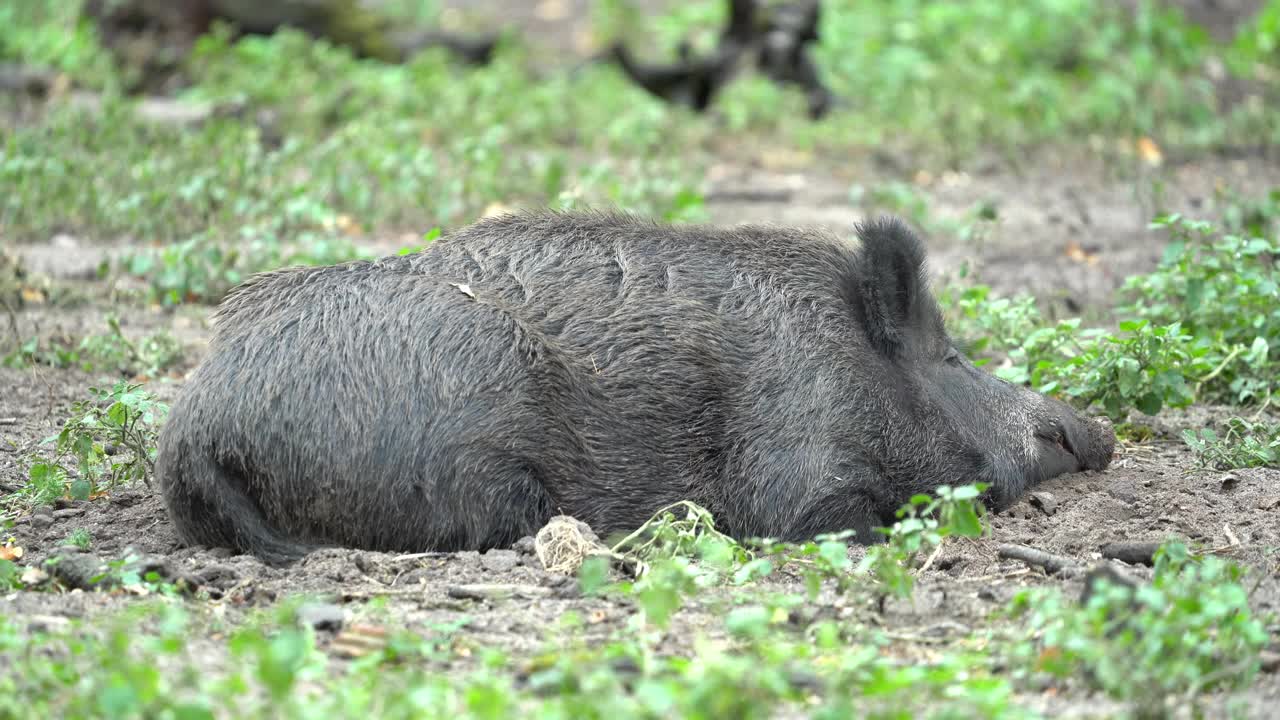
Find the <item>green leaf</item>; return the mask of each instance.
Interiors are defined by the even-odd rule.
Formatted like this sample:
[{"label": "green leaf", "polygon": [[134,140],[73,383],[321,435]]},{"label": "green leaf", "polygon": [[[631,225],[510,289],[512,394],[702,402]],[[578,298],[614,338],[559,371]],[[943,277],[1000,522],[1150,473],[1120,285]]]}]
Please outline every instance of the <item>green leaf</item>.
[{"label": "green leaf", "polygon": [[28,471],[28,476],[30,483],[38,485],[42,485],[49,481],[54,474],[55,470],[54,466],[47,462],[38,462],[31,465]]},{"label": "green leaf", "polygon": [[68,490],[68,494],[72,500],[88,500],[93,491],[93,483],[83,478],[79,478],[70,483]]},{"label": "green leaf", "polygon": [[773,564],[768,558],[756,558],[744,564],[734,575],[734,583],[739,585],[768,576],[773,572],[774,568]]},{"label": "green leaf", "polygon": [[117,401],[110,406],[107,413],[107,417],[114,426],[119,427],[123,427],[128,423],[129,410],[128,406],[122,401]]},{"label": "green leaf", "polygon": [[5,559],[0,559],[0,588],[7,589],[16,589],[21,587],[19,566],[12,561]]},{"label": "green leaf", "polygon": [[1148,322],[1144,319],[1131,319],[1122,321],[1119,324],[1119,329],[1124,332],[1132,333],[1138,331],[1147,326]]},{"label": "green leaf", "polygon": [[968,502],[956,504],[953,508],[949,518],[951,528],[954,533],[961,536],[974,538],[982,536],[982,525],[974,504]]},{"label": "green leaf", "polygon": [[1246,360],[1249,365],[1256,368],[1265,364],[1269,354],[1269,344],[1266,338],[1262,336],[1258,336],[1254,338],[1247,356]]},{"label": "green leaf", "polygon": [[258,672],[258,677],[277,700],[285,698],[293,685],[308,649],[308,639],[302,632],[294,629],[287,629],[272,638],[260,653]]},{"label": "green leaf", "polygon": [[848,555],[848,548],[845,543],[836,541],[824,541],[819,546],[819,554],[829,565],[836,572],[844,572],[851,564]]},{"label": "green leaf", "polygon": [[1136,359],[1128,357],[1122,357],[1116,361],[1117,387],[1120,393],[1127,397],[1135,393],[1141,381],[1141,367]]},{"label": "green leaf", "polygon": [[767,635],[770,613],[767,608],[760,606],[747,606],[733,609],[726,618],[726,628],[735,635],[748,638],[759,639]]},{"label": "green leaf", "polygon": [[589,596],[597,594],[608,582],[610,565],[609,558],[602,556],[592,556],[584,559],[578,573],[579,585],[582,593]]},{"label": "green leaf", "polygon": [[176,720],[214,720],[215,716],[208,708],[198,705],[188,703],[186,704],[179,704],[172,708],[172,717]]},{"label": "green leaf", "polygon": [[1140,411],[1149,416],[1153,416],[1159,413],[1163,406],[1163,399],[1158,393],[1150,392],[1140,397],[1136,402],[1136,406]]}]

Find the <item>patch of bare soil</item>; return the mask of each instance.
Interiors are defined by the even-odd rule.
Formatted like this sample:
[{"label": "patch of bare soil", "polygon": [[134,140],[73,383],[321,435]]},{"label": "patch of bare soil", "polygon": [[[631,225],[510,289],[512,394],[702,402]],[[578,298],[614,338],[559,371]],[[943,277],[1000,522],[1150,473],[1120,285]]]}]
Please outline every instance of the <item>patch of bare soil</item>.
[{"label": "patch of bare soil", "polygon": [[[779,170],[777,162],[735,163],[713,168],[708,204],[713,220],[722,223],[755,222],[814,225],[851,235],[854,224],[871,214],[907,212],[865,197],[890,182],[906,183],[924,204],[922,218],[905,215],[928,239],[931,267],[937,276],[952,276],[966,263],[975,281],[990,285],[1001,294],[1031,293],[1065,316],[1080,314],[1083,309],[1109,309],[1124,278],[1155,269],[1165,243],[1163,232],[1149,229],[1151,218],[1160,211],[1179,211],[1194,217],[1213,217],[1227,188],[1243,196],[1259,196],[1280,185],[1280,166],[1261,158],[1208,157],[1169,162],[1158,168],[1142,167],[1130,160],[1105,161],[1091,155],[1046,152],[1015,167],[995,159],[980,161],[965,171],[940,171],[896,159],[851,163],[839,168],[810,169],[823,161],[799,154]],[[972,222],[967,216],[981,203],[993,204],[999,220],[966,242],[940,228]],[[853,186],[864,188],[861,205],[850,200]]]}]

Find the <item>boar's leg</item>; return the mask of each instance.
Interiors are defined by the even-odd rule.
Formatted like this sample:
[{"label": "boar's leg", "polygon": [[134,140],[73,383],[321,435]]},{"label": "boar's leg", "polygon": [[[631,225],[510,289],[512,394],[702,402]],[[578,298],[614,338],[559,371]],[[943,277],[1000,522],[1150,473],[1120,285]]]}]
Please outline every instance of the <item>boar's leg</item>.
[{"label": "boar's leg", "polygon": [[182,448],[167,455],[175,462],[164,471],[174,479],[163,485],[164,501],[183,544],[227,548],[248,552],[269,565],[285,565],[300,558],[317,547],[288,538],[270,525],[259,506],[245,491],[245,479],[217,462],[204,450],[191,448]]}]

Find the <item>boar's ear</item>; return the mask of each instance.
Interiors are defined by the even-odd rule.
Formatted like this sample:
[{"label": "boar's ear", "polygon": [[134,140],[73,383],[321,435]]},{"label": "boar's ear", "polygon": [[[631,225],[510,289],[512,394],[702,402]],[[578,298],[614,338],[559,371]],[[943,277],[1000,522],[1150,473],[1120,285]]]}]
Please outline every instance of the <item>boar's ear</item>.
[{"label": "boar's ear", "polygon": [[922,242],[906,225],[896,218],[882,218],[857,226],[856,231],[861,242],[855,256],[855,266],[851,277],[856,287],[849,288],[850,304],[873,346],[887,356],[897,357],[904,351],[909,327],[922,320],[920,314],[927,299],[927,280],[925,272],[925,250]]}]

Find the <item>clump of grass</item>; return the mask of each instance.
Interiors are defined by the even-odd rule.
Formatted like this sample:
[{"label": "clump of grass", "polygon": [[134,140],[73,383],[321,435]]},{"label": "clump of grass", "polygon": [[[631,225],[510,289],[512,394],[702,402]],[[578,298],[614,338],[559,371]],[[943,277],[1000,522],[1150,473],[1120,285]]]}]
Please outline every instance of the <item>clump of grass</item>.
[{"label": "clump of grass", "polygon": [[92,537],[88,530],[84,528],[76,528],[64,539],[62,544],[74,547],[86,551],[90,549],[92,545]]},{"label": "clump of grass", "polygon": [[[1118,311],[1158,323],[1179,323],[1203,350],[1201,363],[1210,369],[1198,375],[1198,394],[1202,400],[1242,404],[1267,401],[1280,371],[1280,362],[1271,358],[1273,347],[1280,347],[1280,239],[1220,233],[1213,224],[1175,215],[1158,218],[1152,227],[1168,230],[1172,238],[1156,271],[1126,280],[1124,290],[1134,301]],[[1234,224],[1265,231],[1280,213],[1279,205],[1268,215],[1237,219]]]}]

